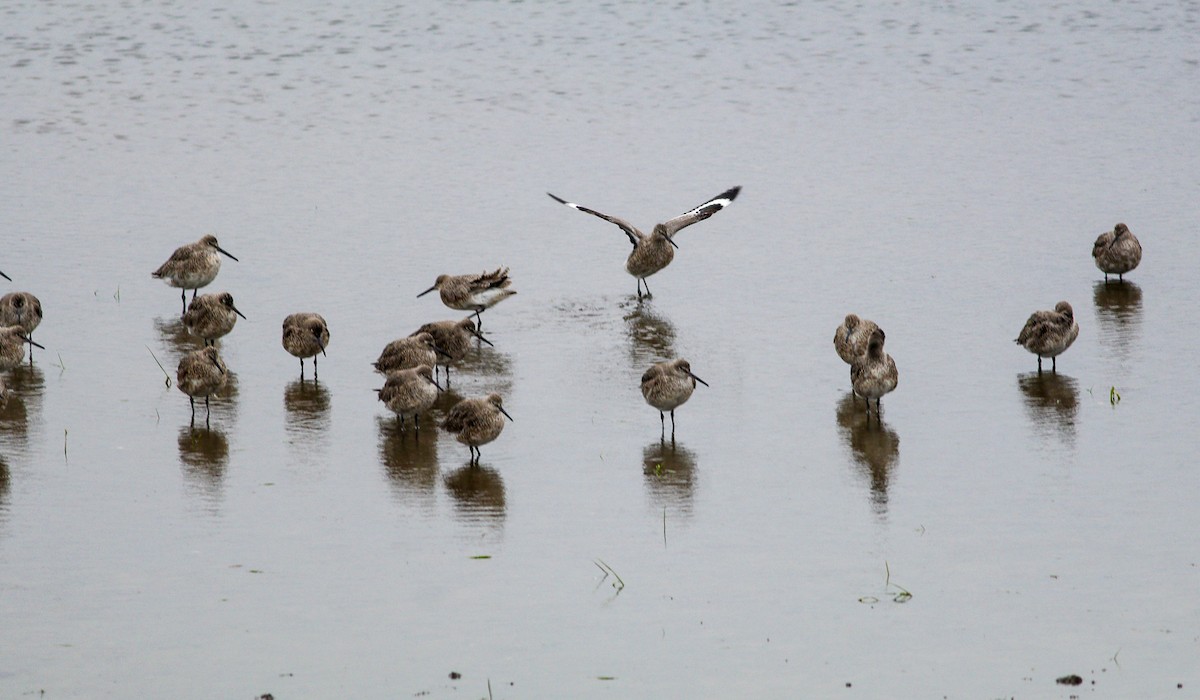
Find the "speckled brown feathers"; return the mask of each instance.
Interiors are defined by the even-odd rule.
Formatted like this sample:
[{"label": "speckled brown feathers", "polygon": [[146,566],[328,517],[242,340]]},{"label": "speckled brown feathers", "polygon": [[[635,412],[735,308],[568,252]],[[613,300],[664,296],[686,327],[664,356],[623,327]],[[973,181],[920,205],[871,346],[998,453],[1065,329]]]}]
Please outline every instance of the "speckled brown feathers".
[{"label": "speckled brown feathers", "polygon": [[328,324],[320,314],[309,312],[292,313],[284,319],[282,326],[282,345],[287,352],[300,359],[301,371],[301,379],[303,379],[305,358],[312,358],[314,369],[314,379],[317,379],[317,353],[325,355],[330,339]]},{"label": "speckled brown feathers", "polygon": [[1142,248],[1139,241],[1124,223],[1117,223],[1113,230],[1102,234],[1095,240],[1092,253],[1097,268],[1104,272],[1106,282],[1109,274],[1117,274],[1123,282],[1123,274],[1131,271],[1137,267],[1142,257]]},{"label": "speckled brown feathers", "polygon": [[477,339],[491,346],[491,342],[479,334],[471,317],[458,320],[449,320],[427,323],[412,333],[410,337],[423,333],[431,334],[435,346],[442,351],[436,359],[435,379],[437,375],[437,366],[444,366],[446,370],[446,380],[448,385],[450,366],[463,360],[472,345],[472,340]]},{"label": "speckled brown feathers", "polygon": [[851,368],[851,380],[854,393],[865,398],[868,412],[870,411],[870,400],[875,398],[877,410],[882,396],[894,390],[898,384],[898,370],[892,357],[884,352],[885,333],[880,329],[875,327],[869,337],[866,352],[857,357]]},{"label": "speckled brown feathers", "polygon": [[209,397],[223,388],[228,380],[228,369],[215,347],[210,346],[186,354],[180,359],[176,377],[178,389],[189,396],[193,421],[195,411],[194,398],[201,396],[205,397],[206,415],[206,424],[208,419]]},{"label": "speckled brown feathers", "polygon": [[191,288],[195,299],[197,289],[208,285],[214,280],[220,270],[221,262],[218,252],[236,261],[238,259],[220,247],[216,237],[210,234],[193,243],[182,246],[175,250],[167,261],[152,273],[152,277],[162,279],[169,285],[180,289],[184,307],[182,313],[186,313],[186,290]]},{"label": "speckled brown feathers", "polygon": [[866,353],[869,339],[873,332],[878,326],[872,321],[860,318],[855,313],[847,314],[843,322],[835,331],[833,342],[837,353],[844,362],[851,365],[861,356]]},{"label": "speckled brown feathers", "polygon": [[414,417],[414,424],[419,432],[420,414],[430,408],[436,400],[439,388],[434,380],[432,368],[428,365],[421,365],[417,367],[400,370],[389,374],[383,387],[377,391],[379,400],[385,404],[387,408],[396,414],[402,429],[404,424],[404,416],[411,413]]},{"label": "speckled brown feathers", "polygon": [[33,346],[44,349],[44,347],[34,341],[27,336],[23,328],[16,326],[0,327],[0,371],[6,371],[12,369],[23,362],[25,354],[25,347],[27,343]]},{"label": "speckled brown feathers", "polygon": [[1074,318],[1072,306],[1067,301],[1060,301],[1052,311],[1036,311],[1030,316],[1014,342],[1038,356],[1038,370],[1042,368],[1041,362],[1043,357],[1052,357],[1052,370],[1056,371],[1056,356],[1068,349],[1078,336],[1079,327]]},{"label": "speckled brown feathers", "polygon": [[386,374],[398,370],[425,365],[434,366],[438,361],[439,349],[433,340],[433,336],[427,332],[418,332],[411,336],[395,340],[386,345],[377,360],[373,365],[377,370]]},{"label": "speckled brown feathers", "polygon": [[455,276],[444,274],[437,277],[433,286],[417,295],[419,297],[437,290],[444,305],[452,309],[471,311],[475,312],[476,322],[481,327],[480,313],[515,294],[515,290],[509,289],[511,281],[508,275],[508,268],[504,267],[477,275],[459,275]]},{"label": "speckled brown feathers", "polygon": [[238,317],[246,318],[235,306],[232,295],[227,292],[198,295],[191,302],[182,320],[189,333],[203,339],[205,345],[215,344],[215,340],[226,335],[234,328]]},{"label": "speckled brown feathers", "polygon": [[504,418],[512,419],[503,408],[502,396],[494,393],[487,396],[464,399],[451,408],[441,423],[441,427],[448,432],[455,434],[458,441],[470,447],[473,465],[478,463],[480,445],[489,443],[497,438],[504,429]]},{"label": "speckled brown feathers", "polygon": [[674,410],[690,398],[698,382],[707,386],[706,382],[692,373],[689,362],[682,358],[659,363],[650,367],[641,377],[641,391],[646,402],[660,412],[660,424],[665,435],[665,421],[664,412],[670,412],[672,419],[672,438],[674,438],[675,428]]},{"label": "speckled brown feathers", "polygon": [[27,336],[32,337],[32,332],[36,329],[43,319],[43,313],[41,304],[38,298],[29,292],[12,292],[0,297],[0,327],[7,326],[17,326],[23,329]]}]

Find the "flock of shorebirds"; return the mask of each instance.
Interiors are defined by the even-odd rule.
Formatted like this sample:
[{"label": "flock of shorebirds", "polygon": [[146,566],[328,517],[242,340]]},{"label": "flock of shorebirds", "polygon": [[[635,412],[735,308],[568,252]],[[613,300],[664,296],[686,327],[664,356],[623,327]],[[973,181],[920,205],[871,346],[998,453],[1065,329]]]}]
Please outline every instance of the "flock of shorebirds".
[{"label": "flock of shorebirds", "polygon": [[[437,381],[442,367],[449,387],[450,367],[464,359],[475,341],[492,345],[482,334],[482,312],[515,294],[506,267],[480,274],[441,275],[419,297],[437,290],[445,307],[473,313],[466,318],[425,324],[408,336],[388,343],[373,366],[387,377],[377,396],[396,415],[402,430],[406,414],[413,417],[414,430],[419,430],[421,413],[429,411],[443,387]],[[204,348],[187,353],[178,363],[176,386],[188,396],[195,422],[195,399],[204,397],[207,423],[210,397],[225,386],[230,372],[216,349],[216,340],[231,332],[241,314],[229,292],[198,295],[198,290],[214,281],[221,267],[221,256],[238,259],[220,247],[216,236],[209,235],[179,248],[151,275],[181,290],[183,324],[189,333],[203,340]],[[648,234],[620,219],[549,194],[556,202],[619,226],[633,245],[625,268],[637,281],[638,300],[651,296],[646,279],[669,265],[678,246],[673,238],[681,229],[708,218],[733,202],[741,190],[735,186],[677,217],[656,225]],[[849,366],[853,395],[864,397],[869,416],[873,398],[878,416],[881,397],[897,388],[898,372],[895,361],[884,350],[885,332],[874,322],[849,313],[833,335],[836,352]],[[470,448],[472,465],[478,463],[480,446],[497,439],[510,417],[498,393],[458,401],[438,424]],[[29,292],[13,292],[0,297],[0,372],[11,369],[24,361],[24,344],[43,348],[31,338],[42,319],[41,302]],[[693,373],[688,361],[680,358],[654,364],[641,377],[641,391],[647,403],[659,411],[662,434],[665,439],[665,413],[671,414],[673,441],[676,409],[690,398],[698,383],[709,385]],[[1080,332],[1069,303],[1061,300],[1053,310],[1035,311],[1014,341],[1038,357],[1038,372],[1042,371],[1042,358],[1049,357],[1056,372],[1056,358],[1071,346]],[[282,326],[282,348],[299,359],[303,380],[306,359],[312,358],[314,382],[317,378],[317,355],[324,355],[331,336],[325,319],[317,313],[306,312],[287,315]],[[1141,244],[1124,223],[1096,238],[1092,252],[1096,266],[1106,275],[1117,274],[1120,281],[1141,262]],[[7,401],[7,392],[0,377],[0,402]],[[190,305],[185,293],[194,291]]]}]

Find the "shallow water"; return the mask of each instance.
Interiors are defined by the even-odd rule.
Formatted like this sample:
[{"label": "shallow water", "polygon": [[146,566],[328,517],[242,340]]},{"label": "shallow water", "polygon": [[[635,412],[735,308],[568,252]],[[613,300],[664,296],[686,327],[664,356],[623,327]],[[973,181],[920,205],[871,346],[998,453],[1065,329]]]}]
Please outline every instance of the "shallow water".
[{"label": "shallow water", "polygon": [[[1196,163],[1200,157],[1200,7],[1136,3],[1088,9],[1066,5],[808,6],[593,3],[430,4],[404,8],[322,3],[214,8],[172,4],[14,3],[0,10],[0,110],[5,289],[33,291],[46,309],[34,362],[4,377],[14,395],[0,413],[0,695],[7,697],[396,697],[554,697],[844,697],[1069,697],[1053,679],[1078,672],[1096,697],[1181,697],[1199,684],[1200,628],[1194,362]],[[369,366],[383,345],[429,321],[460,316],[420,293],[436,276],[510,265],[519,294],[483,316],[491,347],[473,353],[440,403],[497,390],[515,419],[472,470],[465,447],[433,429],[401,433],[371,390],[383,384]],[[219,346],[237,380],[213,402],[210,428],[191,428],[186,398],[163,378],[196,343],[181,330],[178,293],[148,276],[176,247],[212,231],[234,256],[208,291],[230,290],[246,317]],[[736,184],[745,188],[730,208],[680,234],[675,263],[649,281],[656,297],[640,305],[622,265],[629,245],[616,227],[553,203],[545,190],[647,227]],[[876,423],[848,403],[848,372],[830,346],[834,328],[850,310],[879,322],[902,375]],[[680,355],[708,382],[678,412],[677,442],[664,444],[637,381],[651,362]],[[1029,312],[1068,299],[1083,330],[1055,375],[1037,375],[1035,358],[1011,343]],[[301,309],[323,313],[333,334],[315,386],[279,345],[279,321]],[[1124,285],[1104,285],[1088,254],[1094,237],[1122,220],[1141,238],[1147,256]]]}]

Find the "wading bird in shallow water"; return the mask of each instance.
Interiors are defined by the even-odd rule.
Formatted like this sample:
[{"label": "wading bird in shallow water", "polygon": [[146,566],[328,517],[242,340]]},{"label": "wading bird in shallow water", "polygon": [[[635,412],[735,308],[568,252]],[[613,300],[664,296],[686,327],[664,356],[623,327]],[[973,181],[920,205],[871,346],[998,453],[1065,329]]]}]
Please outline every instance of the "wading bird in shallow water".
[{"label": "wading bird in shallow water", "polygon": [[870,400],[875,398],[877,416],[880,408],[881,397],[895,389],[898,383],[898,373],[896,365],[892,357],[884,352],[885,333],[880,329],[875,327],[869,336],[866,352],[858,357],[851,367],[852,386],[854,394],[865,398],[868,414],[870,410]]},{"label": "wading bird in shallow water", "polygon": [[434,366],[436,381],[438,365],[445,366],[447,388],[450,384],[450,365],[462,361],[470,348],[472,336],[490,346],[494,345],[478,332],[470,316],[459,321],[448,320],[424,324],[409,337],[415,337],[422,333],[430,333],[435,347],[441,350],[442,356],[435,361],[439,364]]},{"label": "wading bird in shallow water", "polygon": [[25,350],[23,346],[27,343],[35,347],[46,349],[28,337],[20,326],[8,326],[0,328],[0,371],[11,370],[23,362]]},{"label": "wading bird in shallow water", "polygon": [[433,286],[417,295],[418,298],[435,290],[439,291],[441,300],[447,307],[457,310],[473,311],[479,328],[482,328],[480,313],[517,293],[507,288],[512,284],[508,274],[508,267],[503,267],[489,273],[485,272],[479,275],[459,275],[455,276],[444,274],[438,276]]},{"label": "wading bird in shallow water", "polygon": [[501,433],[504,427],[502,415],[512,422],[512,418],[503,408],[501,395],[493,393],[485,397],[464,399],[453,406],[440,424],[443,429],[455,435],[459,442],[468,445],[471,451],[471,464],[477,466],[480,454],[479,446],[495,440]]},{"label": "wading bird in shallow water", "polygon": [[235,327],[237,317],[247,318],[235,307],[232,295],[227,292],[201,295],[193,299],[181,320],[189,333],[203,339],[205,346],[214,345],[217,339],[226,335]]},{"label": "wading bird in shallow water", "polygon": [[377,390],[379,400],[397,415],[401,431],[404,427],[404,414],[413,414],[415,429],[419,432],[420,414],[428,409],[435,403],[438,392],[442,390],[433,377],[433,370],[428,364],[389,373],[383,388]]},{"label": "wading bird in shallow water", "polygon": [[683,228],[708,218],[730,204],[741,190],[739,186],[729,189],[686,213],[654,226],[649,236],[626,221],[565,200],[551,193],[547,193],[552,199],[574,209],[593,215],[618,226],[628,236],[633,248],[627,259],[626,270],[638,280],[637,296],[639,300],[643,297],[642,286],[646,289],[645,297],[651,296],[646,278],[665,268],[674,259],[674,249],[678,247],[672,237]]},{"label": "wading bird in shallow water", "polygon": [[697,382],[709,386],[706,382],[692,373],[689,362],[682,358],[655,364],[641,376],[641,391],[647,403],[659,411],[662,428],[661,434],[665,437],[665,419],[664,412],[670,412],[672,420],[672,441],[675,436],[675,421],[674,410],[688,400],[694,391]]},{"label": "wading bird in shallow water", "polygon": [[238,262],[238,259],[220,247],[216,237],[210,234],[193,243],[182,246],[176,249],[168,260],[152,273],[152,277],[164,280],[169,286],[180,288],[184,314],[187,310],[186,289],[192,289],[194,300],[198,289],[211,283],[218,274],[221,264],[218,252]]},{"label": "wading bird in shallow water", "polygon": [[313,361],[314,373],[314,380],[317,380],[317,353],[326,354],[325,350],[330,341],[330,334],[325,319],[319,314],[309,312],[293,313],[285,318],[282,325],[282,345],[287,352],[300,359],[302,381],[304,376],[304,359],[311,357]]},{"label": "wading bird in shallow water", "polygon": [[1072,306],[1067,301],[1059,301],[1052,311],[1036,311],[1028,319],[1015,342],[1038,356],[1038,372],[1042,371],[1042,357],[1052,358],[1052,371],[1056,371],[1056,356],[1067,350],[1078,336],[1079,327],[1074,318]]},{"label": "wading bird in shallow water", "polygon": [[1142,248],[1139,241],[1124,223],[1117,223],[1113,230],[1100,235],[1094,243],[1092,253],[1096,266],[1105,273],[1105,279],[1107,283],[1109,274],[1118,274],[1119,280],[1123,282],[1123,274],[1131,271],[1137,267],[1141,260]]},{"label": "wading bird in shallow water", "polygon": [[878,327],[875,323],[851,313],[846,316],[843,323],[835,330],[835,335],[833,340],[836,352],[843,361],[852,367],[855,362],[867,352],[869,339],[872,334]]},{"label": "wading bird in shallow water", "polygon": [[446,355],[444,351],[434,343],[432,334],[425,332],[418,332],[411,336],[395,340],[386,345],[379,357],[373,364],[376,370],[382,373],[387,374],[394,371],[426,365],[432,366],[438,362],[438,355]]},{"label": "wading bird in shallow water", "polygon": [[210,346],[202,349],[190,352],[181,358],[177,371],[177,387],[188,396],[192,411],[192,420],[194,424],[195,412],[195,398],[201,396],[205,397],[206,417],[206,425],[208,425],[210,413],[209,404],[209,396],[223,389],[228,379],[228,369],[214,346]]},{"label": "wading bird in shallow water", "polygon": [[[15,326],[20,327],[28,338],[32,339],[32,333],[40,324],[43,318],[43,313],[41,304],[37,297],[27,292],[13,292],[0,297],[0,327]],[[30,353],[30,364],[33,360],[31,348]]]}]

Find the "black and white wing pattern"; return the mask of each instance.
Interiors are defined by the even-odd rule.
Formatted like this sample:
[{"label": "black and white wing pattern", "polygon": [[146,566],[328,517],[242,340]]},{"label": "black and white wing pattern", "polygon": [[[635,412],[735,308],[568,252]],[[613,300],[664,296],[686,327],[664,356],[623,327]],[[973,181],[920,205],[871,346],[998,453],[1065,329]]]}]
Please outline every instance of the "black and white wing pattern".
[{"label": "black and white wing pattern", "polygon": [[739,194],[741,187],[737,186],[722,193],[693,209],[681,215],[671,219],[661,224],[665,234],[669,237],[683,228],[708,218],[730,204]]},{"label": "black and white wing pattern", "polygon": [[551,193],[547,192],[548,196],[560,203],[577,210],[593,215],[616,225],[622,229],[629,238],[631,243],[636,246],[639,240],[645,237],[636,227],[622,219],[601,213],[592,209],[565,200]]}]

